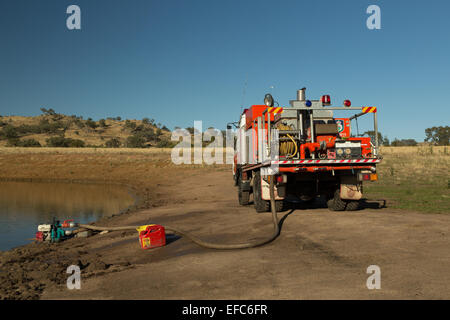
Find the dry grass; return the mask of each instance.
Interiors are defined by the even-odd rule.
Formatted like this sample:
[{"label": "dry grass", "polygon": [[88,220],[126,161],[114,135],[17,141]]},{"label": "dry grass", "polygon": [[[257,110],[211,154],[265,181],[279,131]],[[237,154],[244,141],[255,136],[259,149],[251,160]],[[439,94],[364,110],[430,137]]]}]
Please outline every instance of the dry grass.
[{"label": "dry grass", "polygon": [[14,147],[0,147],[0,154],[112,154],[163,154],[170,155],[172,148],[64,148],[46,147],[36,148]]},{"label": "dry grass", "polygon": [[424,145],[420,146],[390,147],[381,147],[381,153],[385,155],[399,154],[422,155],[450,155],[450,146],[441,146]]},{"label": "dry grass", "polygon": [[443,146],[438,147],[434,146],[422,146],[420,147],[385,147],[381,149],[381,153],[384,159],[379,168],[380,175],[387,179],[391,178],[395,182],[408,182],[412,184],[419,182],[426,182],[443,186],[447,185],[449,176],[450,158],[450,154],[447,147]]}]

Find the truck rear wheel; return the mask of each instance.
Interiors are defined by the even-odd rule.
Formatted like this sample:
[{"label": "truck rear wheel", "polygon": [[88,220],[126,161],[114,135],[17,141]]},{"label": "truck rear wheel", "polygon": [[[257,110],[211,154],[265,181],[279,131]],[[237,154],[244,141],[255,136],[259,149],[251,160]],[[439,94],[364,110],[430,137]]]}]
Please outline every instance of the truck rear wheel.
[{"label": "truck rear wheel", "polygon": [[238,194],[239,204],[242,205],[248,205],[249,203],[250,192],[248,191],[243,191],[242,188],[242,184],[240,179],[239,178],[238,185]]},{"label": "truck rear wheel", "polygon": [[354,211],[358,210],[359,206],[359,201],[350,201],[347,203],[346,210],[347,211]]},{"label": "truck rear wheel", "polygon": [[[253,199],[255,208],[258,213],[271,211],[271,208],[270,201],[262,199],[261,188],[261,176],[259,171],[254,175],[253,188]],[[279,212],[284,210],[285,208],[285,202],[282,200],[276,200],[275,203],[276,211]]]},{"label": "truck rear wheel", "polygon": [[340,198],[340,189],[337,189],[334,194],[334,197],[328,200],[327,203],[328,208],[333,211],[345,211],[343,210],[350,211],[354,211],[358,209],[359,207],[359,201],[348,200],[344,200]]}]

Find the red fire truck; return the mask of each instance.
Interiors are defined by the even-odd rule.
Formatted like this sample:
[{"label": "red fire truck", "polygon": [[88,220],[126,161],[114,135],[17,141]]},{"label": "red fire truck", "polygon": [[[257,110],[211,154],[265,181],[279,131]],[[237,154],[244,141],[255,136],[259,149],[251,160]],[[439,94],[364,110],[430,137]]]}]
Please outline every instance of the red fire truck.
[{"label": "red fire truck", "polygon": [[[330,96],[324,95],[318,100],[307,100],[305,95],[306,89],[297,90],[297,99],[290,101],[290,106],[285,107],[275,106],[272,95],[267,94],[264,99],[264,105],[253,105],[241,114],[239,121],[235,123],[238,130],[233,169],[234,180],[238,188],[238,196],[240,205],[249,205],[251,193],[256,212],[270,211],[269,179],[275,178],[275,197],[277,211],[282,211],[289,201],[311,201],[320,196],[325,197],[330,210],[338,211],[358,209],[363,190],[362,182],[377,180],[376,166],[381,160],[378,150],[377,107],[352,107],[350,100],[345,100],[342,106],[332,107]],[[369,137],[351,136],[351,121],[364,115],[373,115],[374,141]],[[334,112],[354,110],[355,114],[349,118],[335,117]]]}]

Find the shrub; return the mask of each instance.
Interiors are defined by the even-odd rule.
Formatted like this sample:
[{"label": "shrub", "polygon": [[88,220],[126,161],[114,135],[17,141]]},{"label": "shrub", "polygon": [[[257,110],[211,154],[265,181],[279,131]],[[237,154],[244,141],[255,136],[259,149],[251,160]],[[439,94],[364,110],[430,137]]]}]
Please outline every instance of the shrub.
[{"label": "shrub", "polygon": [[8,124],[8,125],[5,126],[2,131],[2,135],[6,137],[7,139],[11,139],[18,138],[18,134],[17,129],[13,126]]},{"label": "shrub", "polygon": [[63,127],[63,124],[60,122],[54,122],[50,123],[48,119],[42,119],[39,124],[39,132],[42,133],[48,133],[53,134],[58,132],[58,128],[59,129]]},{"label": "shrub", "polygon": [[145,148],[146,138],[139,134],[135,134],[128,137],[126,141],[126,146],[129,148]]},{"label": "shrub", "polygon": [[109,140],[105,143],[105,145],[106,147],[111,148],[119,148],[121,145],[121,143],[119,139],[117,138],[113,138]]},{"label": "shrub", "polygon": [[157,138],[153,128],[151,127],[145,126],[141,124],[134,129],[133,132],[135,135],[139,135],[143,137],[144,137],[147,142],[151,141],[155,141]]},{"label": "shrub", "polygon": [[37,140],[33,139],[26,139],[22,141],[21,140],[20,146],[25,147],[41,147],[41,145]]},{"label": "shrub", "polygon": [[85,125],[84,124],[80,119],[76,119],[75,121],[74,119],[74,124],[79,128],[81,128],[79,129],[84,128]]},{"label": "shrub", "polygon": [[9,138],[7,142],[6,146],[11,147],[16,147],[20,146],[20,139],[18,138]]},{"label": "shrub", "polygon": [[157,144],[157,147],[160,148],[173,148],[176,144],[177,143],[166,139],[162,139],[164,140],[160,140]]},{"label": "shrub", "polygon": [[41,147],[40,143],[37,140],[33,139],[26,139],[21,141],[19,138],[11,138],[13,139],[8,139],[8,141],[7,146],[16,147]]},{"label": "shrub", "polygon": [[416,141],[413,139],[405,139],[397,140],[399,139],[394,139],[394,140],[391,144],[391,146],[417,146],[417,141]]},{"label": "shrub", "polygon": [[93,129],[96,129],[98,127],[97,123],[90,118],[88,120],[87,119],[85,124],[89,127]]},{"label": "shrub", "polygon": [[55,115],[56,113],[53,108],[48,109],[44,108],[40,108],[41,112],[46,115]]},{"label": "shrub", "polygon": [[85,145],[84,141],[77,139],[65,138],[61,136],[55,136],[57,137],[53,137],[46,139],[47,146],[52,147],[84,147]]},{"label": "shrub", "polygon": [[125,123],[125,128],[128,128],[133,130],[136,129],[137,126],[135,122],[131,122],[130,120],[126,120]]},{"label": "shrub", "polygon": [[70,139],[66,139],[69,148],[70,147],[77,148],[81,148],[85,147],[85,142],[82,140],[76,139],[72,139],[68,138]]},{"label": "shrub", "polygon": [[63,137],[57,136],[59,137],[53,137],[46,139],[47,146],[52,147],[67,147],[66,144],[65,138]]},{"label": "shrub", "polygon": [[27,125],[23,124],[15,128],[19,134],[28,134],[32,133],[33,134],[37,134],[41,133],[40,131],[40,127],[37,125]]}]

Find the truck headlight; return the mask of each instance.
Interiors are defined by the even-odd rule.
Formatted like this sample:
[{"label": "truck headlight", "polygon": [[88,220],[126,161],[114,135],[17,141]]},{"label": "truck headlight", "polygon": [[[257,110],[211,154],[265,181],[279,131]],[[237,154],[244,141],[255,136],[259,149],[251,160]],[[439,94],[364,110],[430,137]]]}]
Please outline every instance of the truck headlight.
[{"label": "truck headlight", "polygon": [[264,104],[268,107],[273,107],[274,103],[274,100],[271,94],[266,94],[264,98]]}]

